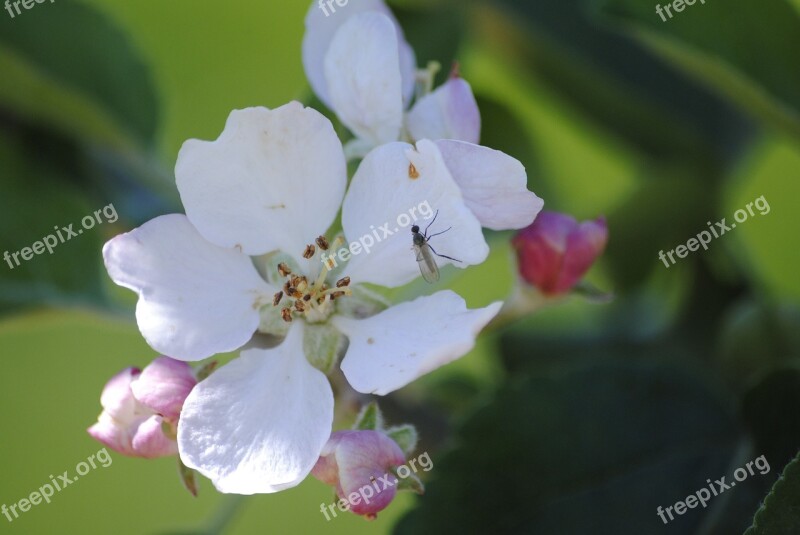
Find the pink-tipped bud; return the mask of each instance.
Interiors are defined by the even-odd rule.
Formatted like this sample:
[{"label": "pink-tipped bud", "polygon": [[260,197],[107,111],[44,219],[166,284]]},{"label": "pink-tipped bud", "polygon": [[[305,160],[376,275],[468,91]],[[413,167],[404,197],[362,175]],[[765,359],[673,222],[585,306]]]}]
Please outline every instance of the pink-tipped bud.
[{"label": "pink-tipped bud", "polygon": [[178,453],[175,431],[183,402],[197,382],[188,364],[161,356],[141,371],[135,368],[129,368],[114,376],[105,386],[101,398],[103,410],[95,424],[87,430],[90,435],[108,447],[122,454],[134,457],[154,458],[173,455]]},{"label": "pink-tipped bud", "polygon": [[378,512],[386,508],[396,495],[398,479],[393,472],[395,468],[405,463],[405,457],[399,446],[390,438],[380,431],[366,430],[334,432],[325,446],[317,463],[311,472],[313,476],[325,483],[334,487],[339,498],[347,502],[349,509],[356,514],[374,518]]},{"label": "pink-tipped bud", "polygon": [[566,293],[577,284],[604,250],[608,239],[608,232],[605,220],[602,216],[596,220],[579,223],[569,215],[552,212],[541,212],[530,226],[522,230],[513,238],[512,243],[517,253],[520,274],[525,281],[539,289],[543,294],[552,296]]},{"label": "pink-tipped bud", "polygon": [[156,413],[171,421],[177,421],[184,402],[197,382],[191,367],[185,362],[166,357],[159,357],[146,367],[136,381],[132,383],[131,388],[136,399]]}]

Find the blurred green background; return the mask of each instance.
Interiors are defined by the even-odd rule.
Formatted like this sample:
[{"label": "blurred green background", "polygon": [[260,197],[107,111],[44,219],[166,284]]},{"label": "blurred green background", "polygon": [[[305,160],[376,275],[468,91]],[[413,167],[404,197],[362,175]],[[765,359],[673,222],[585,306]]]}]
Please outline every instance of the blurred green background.
[{"label": "blurred green background", "polygon": [[[546,207],[587,219],[607,215],[610,233],[608,252],[588,276],[593,284],[617,296],[609,306],[574,298],[483,337],[472,354],[381,401],[390,423],[415,422],[434,463],[423,498],[402,495],[372,524],[349,514],[326,523],[318,504],[332,500],[331,490],[312,478],[293,490],[245,499],[225,533],[632,533],[738,533],[747,528],[765,495],[800,446],[800,256],[797,204],[800,193],[800,0],[699,2],[665,23],[654,13],[655,3],[638,0],[428,1],[392,2],[422,67],[431,59],[448,66],[456,59],[477,95],[483,116],[482,144],[505,151],[527,165],[530,188],[545,199]],[[181,210],[171,170],[183,140],[217,138],[231,109],[257,105],[277,107],[293,99],[313,103],[299,58],[306,2],[59,0],[38,5],[13,19],[0,11],[0,248],[14,252],[112,202],[120,217],[12,270],[0,265],[0,400],[5,425],[0,442],[0,503],[12,504],[101,448],[84,432],[100,412],[99,395],[106,380],[127,365],[145,366],[155,355],[136,330],[131,294],[112,287],[101,265],[102,242],[159,214]],[[114,455],[114,460],[9,524],[0,516],[0,533],[170,534],[209,533],[232,503],[204,481],[197,500],[181,489],[173,460],[143,461]],[[508,233],[490,233],[492,257],[481,267],[445,273],[444,282],[477,307],[509,295],[515,275]],[[663,526],[654,509],[674,502],[763,454],[773,469]],[[656,255],[679,245],[763,194],[771,208],[667,270]],[[764,525],[796,526],[797,489],[759,516]],[[402,299],[432,290],[420,282],[392,293]]]}]

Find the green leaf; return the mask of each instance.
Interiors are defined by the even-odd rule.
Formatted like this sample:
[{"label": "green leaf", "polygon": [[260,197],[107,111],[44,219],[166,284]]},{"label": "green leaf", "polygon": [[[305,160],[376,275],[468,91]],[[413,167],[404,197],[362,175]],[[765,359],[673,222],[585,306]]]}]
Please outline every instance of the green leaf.
[{"label": "green leaf", "polygon": [[58,2],[43,4],[14,17],[0,17],[0,102],[0,106],[31,122],[46,124],[70,135],[102,145],[109,145],[120,148],[151,144],[156,130],[158,110],[156,93],[148,70],[124,34],[108,19],[93,8],[81,3]]},{"label": "green leaf", "polygon": [[800,525],[800,454],[786,466],[781,476],[765,499],[763,504],[755,514],[753,524],[743,535],[775,535],[795,533]]},{"label": "green leaf", "polygon": [[[0,182],[0,228],[4,229],[3,250],[8,252],[10,260],[3,260],[0,266],[0,310],[46,303],[60,305],[105,305],[106,301],[100,279],[102,271],[101,243],[117,231],[112,223],[97,224],[89,229],[84,229],[81,223],[84,217],[92,217],[95,210],[102,209],[103,205],[88,202],[77,187],[72,184],[78,174],[75,164],[64,154],[74,147],[69,144],[65,145],[43,134],[39,136],[40,146],[27,145],[7,136],[0,129],[0,159],[3,163],[3,176]],[[21,256],[24,250],[45,239],[57,245],[27,260]],[[77,235],[71,237],[62,229],[70,225]]]},{"label": "green leaf", "polygon": [[742,417],[753,438],[755,447],[759,453],[766,455],[769,462],[776,466],[783,466],[795,457],[800,443],[800,370],[795,362],[795,366],[779,368],[767,374],[745,394],[742,400]]},{"label": "green leaf", "polygon": [[492,402],[477,411],[459,430],[456,442],[460,447],[438,459],[418,508],[400,522],[395,534],[445,532],[484,533],[557,533],[561,535],[592,533],[695,533],[709,511],[692,509],[664,530],[656,508],[670,506],[706,485],[706,479],[730,474],[731,459],[742,444],[739,428],[729,409],[705,383],[669,367],[645,363],[594,364],[542,376],[500,389]]},{"label": "green leaf", "polygon": [[407,40],[415,51],[418,66],[424,68],[431,61],[438,62],[442,67],[436,77],[436,86],[444,82],[450,73],[452,65],[458,60],[458,55],[465,36],[465,23],[464,10],[444,5],[438,5],[434,2],[425,2],[421,5],[405,5],[392,7],[405,34]]},{"label": "green leaf", "polygon": [[664,21],[655,13],[653,4],[632,0],[598,0],[604,12],[627,27],[631,33],[663,56],[752,112],[800,138],[800,72],[797,68],[797,57],[789,51],[800,50],[800,18],[796,9],[785,0],[764,0],[757,2],[745,0],[732,0],[725,2],[698,2]]},{"label": "green leaf", "polygon": [[780,306],[754,302],[748,300],[737,305],[730,310],[724,320],[721,333],[717,360],[722,371],[731,383],[742,389],[748,388],[763,375],[782,365],[791,363],[800,364],[800,308],[787,303]]},{"label": "green leaf", "polygon": [[565,99],[610,131],[647,155],[663,158],[703,161],[711,157],[724,160],[736,155],[743,141],[748,139],[751,124],[734,107],[627,35],[621,35],[593,13],[591,2],[582,0],[540,0],[528,2],[513,0],[493,0],[506,16],[498,18],[484,12],[479,20],[489,34],[490,42],[503,43],[505,56],[518,56],[519,63],[528,67],[533,77],[546,80]]}]

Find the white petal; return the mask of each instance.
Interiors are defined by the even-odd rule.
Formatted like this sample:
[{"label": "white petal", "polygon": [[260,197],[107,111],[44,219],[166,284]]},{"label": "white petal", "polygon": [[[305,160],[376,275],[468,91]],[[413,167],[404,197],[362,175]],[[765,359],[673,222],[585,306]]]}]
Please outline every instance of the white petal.
[{"label": "white petal", "polygon": [[477,144],[480,137],[481,120],[478,106],[469,84],[461,78],[452,78],[432,93],[421,98],[414,106],[407,116],[407,126],[412,139],[448,139],[459,140]]},{"label": "white petal", "polygon": [[417,378],[464,355],[474,347],[476,337],[481,330],[500,310],[501,303],[497,302],[485,308],[468,310],[465,301],[452,291],[447,290],[395,306],[371,318],[359,320],[337,316],[333,319],[335,326],[348,336],[350,344],[341,367],[351,386],[359,392],[385,395],[408,384]]},{"label": "white petal", "polygon": [[460,188],[466,202],[483,226],[495,230],[519,229],[530,225],[541,210],[545,202],[527,189],[527,177],[525,169],[519,161],[502,152],[465,142],[450,140],[441,140],[436,143],[453,178]]},{"label": "white petal", "polygon": [[156,351],[180,360],[201,360],[217,353],[235,350],[247,342],[259,324],[258,304],[269,302],[274,291],[260,278],[249,257],[233,249],[225,249],[207,242],[181,213],[157,217],[128,233],[117,236],[105,244],[103,252],[106,267],[111,278],[119,285],[137,292],[139,297],[136,313],[138,325],[145,339]]},{"label": "white petal", "polygon": [[395,27],[400,54],[400,66],[402,77],[402,90],[404,101],[409,102],[414,90],[415,82],[416,59],[413,50],[404,38],[402,29],[391,11],[382,0],[352,0],[345,6],[338,6],[335,2],[323,4],[324,10],[316,0],[312,2],[305,20],[306,30],[303,41],[303,63],[307,77],[316,95],[328,108],[333,108],[329,96],[324,71],[324,62],[334,36],[343,24],[353,16],[366,12],[380,13],[389,17]]},{"label": "white petal", "polygon": [[282,250],[300,259],[305,246],[327,230],[337,213],[346,185],[346,166],[342,146],[329,120],[313,109],[292,102],[274,110],[255,108],[233,111],[229,117],[225,129],[215,142],[189,140],[182,146],[176,166],[176,181],[188,217],[203,236],[211,242],[224,247],[238,247],[251,257],[275,250]]},{"label": "white petal", "polygon": [[211,479],[219,492],[242,494],[269,493],[295,486],[310,473],[330,435],[333,418],[333,395],[327,378],[307,362],[302,349],[302,323],[297,323],[291,330],[284,342],[273,350],[249,349],[196,386],[184,404],[178,430],[178,440],[181,458],[185,464]]},{"label": "white petal", "polygon": [[[407,283],[421,275],[412,246],[411,225],[418,224],[424,232],[438,209],[438,215],[428,231],[429,236],[453,227],[443,234],[432,238],[430,244],[437,253],[461,260],[457,264],[445,258],[435,258],[440,266],[452,264],[462,268],[483,262],[488,255],[489,249],[483,236],[480,223],[465,204],[458,187],[449,173],[435,144],[424,139],[417,144],[417,149],[410,145],[397,142],[381,146],[366,156],[355,175],[343,204],[342,221],[345,235],[350,242],[372,239],[374,245],[369,252],[354,256],[345,270],[354,282],[368,282],[392,287]],[[393,235],[386,237],[380,227],[388,229]],[[411,162],[419,176],[413,177],[410,168]]]},{"label": "white petal", "polygon": [[355,135],[375,145],[398,140],[403,119],[403,102],[399,52],[395,26],[387,16],[377,13],[363,13],[353,16],[344,23],[334,37],[324,63],[324,70],[332,108],[340,119]]}]

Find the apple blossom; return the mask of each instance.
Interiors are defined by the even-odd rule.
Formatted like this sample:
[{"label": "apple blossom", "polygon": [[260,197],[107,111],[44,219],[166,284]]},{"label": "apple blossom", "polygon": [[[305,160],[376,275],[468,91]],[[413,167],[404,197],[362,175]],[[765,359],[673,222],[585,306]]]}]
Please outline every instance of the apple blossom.
[{"label": "apple blossom", "polygon": [[[468,182],[459,184],[444,164],[441,148],[431,142],[385,144],[364,160],[342,204],[347,180],[344,151],[329,121],[315,111],[294,102],[273,110],[254,108],[232,112],[221,136],[214,142],[187,140],[177,157],[176,180],[186,213],[161,216],[109,241],[104,248],[105,265],[114,282],[138,292],[137,323],[150,346],[189,362],[247,346],[238,357],[195,387],[183,405],[177,438],[183,463],[211,479],[220,491],[243,494],[274,492],[294,486],[310,473],[329,437],[333,418],[333,394],[326,376],[338,358],[345,335],[349,343],[340,367],[352,386],[363,393],[386,394],[469,352],[477,334],[499,310],[500,303],[469,311],[463,299],[451,291],[442,291],[363,316],[351,313],[366,281],[397,287],[419,276],[408,234],[398,234],[383,242],[381,248],[339,267],[320,262],[318,254],[330,244],[324,236],[341,207],[344,236],[355,236],[426,198],[454,228],[441,242],[462,248],[464,265],[480,264],[489,252],[480,227],[493,198]],[[257,331],[281,338],[268,348],[254,335]],[[533,219],[529,209],[512,217]]]}]

